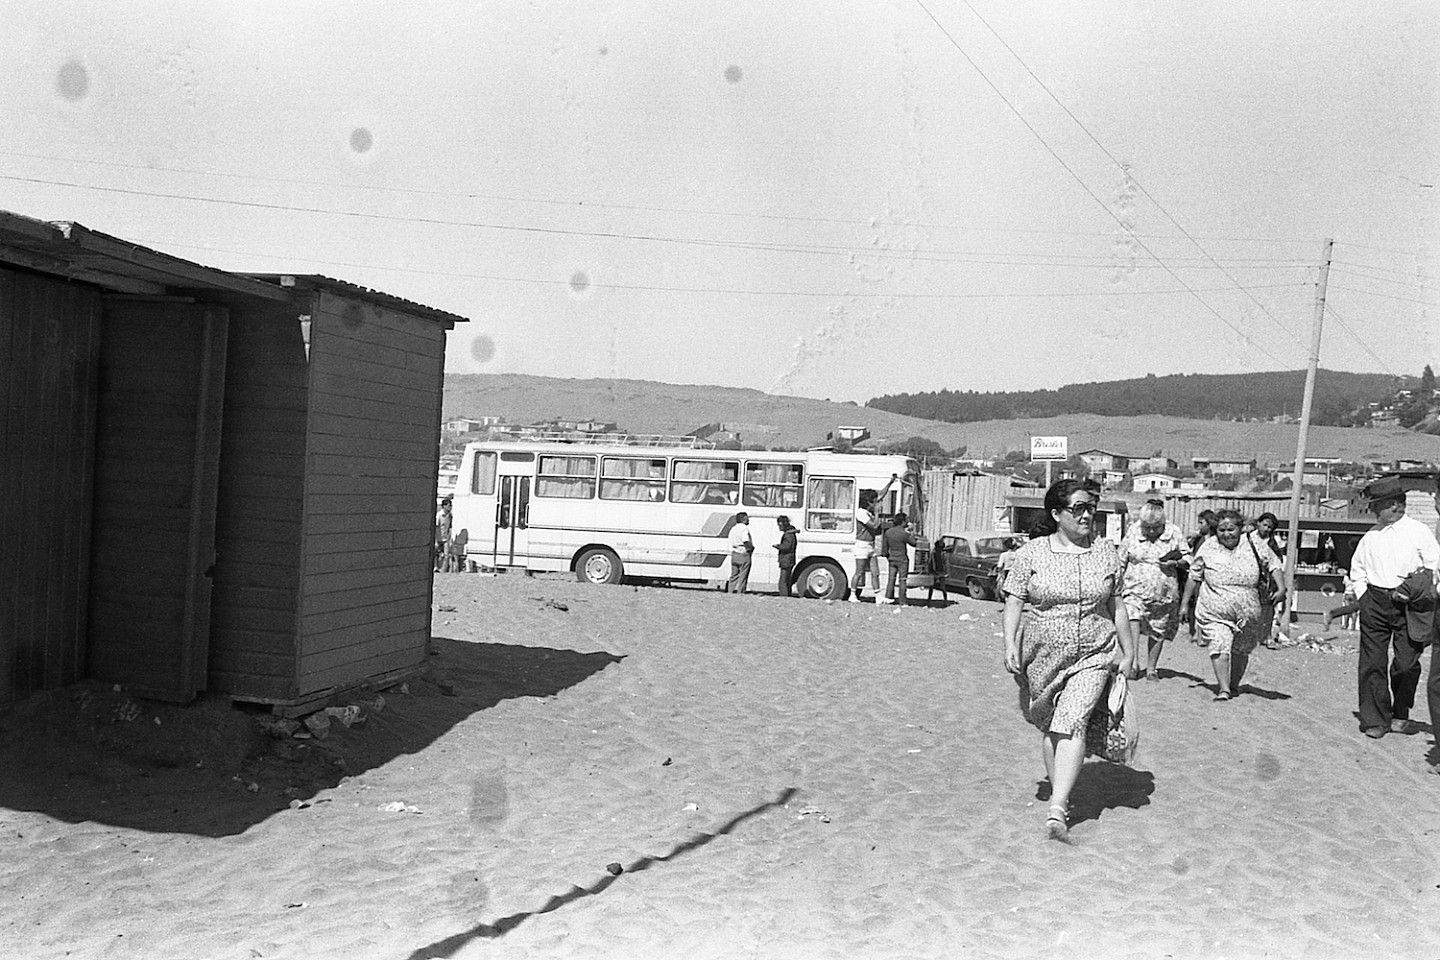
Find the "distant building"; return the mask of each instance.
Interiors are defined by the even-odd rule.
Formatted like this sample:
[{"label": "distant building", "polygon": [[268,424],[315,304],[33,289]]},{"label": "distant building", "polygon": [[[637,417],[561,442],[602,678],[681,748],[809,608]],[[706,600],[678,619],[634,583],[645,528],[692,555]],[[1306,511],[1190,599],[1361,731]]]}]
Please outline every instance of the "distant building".
[{"label": "distant building", "polygon": [[1163,456],[1155,456],[1148,458],[1131,460],[1129,466],[1132,471],[1138,473],[1158,473],[1175,470],[1179,467],[1176,460]]},{"label": "distant building", "polygon": [[1108,471],[1128,471],[1132,458],[1097,449],[1081,451],[1078,455],[1087,466],[1092,474],[1098,474]]},{"label": "distant building", "polygon": [[868,427],[862,426],[849,426],[844,425],[836,427],[835,440],[853,443],[859,443],[870,438],[870,433]]},{"label": "distant building", "polygon": [[1169,475],[1157,473],[1148,473],[1134,476],[1133,489],[1138,492],[1153,490],[1167,490],[1176,489],[1177,481],[1175,477]]},{"label": "distant building", "polygon": [[1208,483],[1204,478],[1182,478],[1176,480],[1175,489],[1184,492],[1207,492],[1209,488]]},{"label": "distant building", "polygon": [[1194,469],[1208,471],[1213,475],[1250,475],[1254,473],[1256,468],[1256,461],[1252,459],[1241,459],[1210,457],[1194,457],[1193,462]]},{"label": "distant building", "polygon": [[481,432],[502,422],[502,418],[498,416],[484,416],[482,417],[459,417],[450,419],[444,423],[443,430],[446,435],[457,436]]}]

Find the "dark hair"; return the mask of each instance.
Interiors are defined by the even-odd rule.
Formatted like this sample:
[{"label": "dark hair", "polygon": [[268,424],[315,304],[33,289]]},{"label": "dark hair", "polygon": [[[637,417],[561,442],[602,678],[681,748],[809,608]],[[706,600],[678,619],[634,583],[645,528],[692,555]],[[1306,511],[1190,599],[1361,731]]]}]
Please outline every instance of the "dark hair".
[{"label": "dark hair", "polygon": [[1208,509],[1202,511],[1198,514],[1198,518],[1206,527],[1209,533],[1213,533],[1217,527],[1218,523],[1218,516],[1215,511]]},{"label": "dark hair", "polygon": [[1048,488],[1044,496],[1042,515],[1032,528],[1031,537],[1048,536],[1056,532],[1058,525],[1053,516],[1053,512],[1065,509],[1068,505],[1070,497],[1077,492],[1083,492],[1094,496],[1096,492],[1088,482],[1073,478],[1065,478],[1057,481]]},{"label": "dark hair", "polygon": [[1268,520],[1277,527],[1279,526],[1279,520],[1277,516],[1270,512],[1264,512],[1256,520],[1257,526],[1260,522]]},{"label": "dark hair", "polygon": [[895,514],[893,518],[892,525],[897,526],[904,526],[908,519],[907,514],[903,511]]}]

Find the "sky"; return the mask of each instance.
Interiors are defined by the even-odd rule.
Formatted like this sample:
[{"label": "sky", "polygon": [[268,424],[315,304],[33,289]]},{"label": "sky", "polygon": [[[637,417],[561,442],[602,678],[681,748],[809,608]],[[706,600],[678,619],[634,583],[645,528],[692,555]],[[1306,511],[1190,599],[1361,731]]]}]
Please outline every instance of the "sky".
[{"label": "sky", "polygon": [[469,317],[451,333],[446,370],[707,383],[846,401],[921,390],[1026,390],[1135,376],[1301,369],[1308,358],[1327,238],[1332,240],[1320,366],[1413,375],[1440,357],[1440,6],[1431,2],[1042,2],[1038,0],[885,0],[365,2],[76,3],[71,0],[1,0],[6,28],[0,35],[0,209],[46,220],[66,220],[223,270],[325,274]]}]

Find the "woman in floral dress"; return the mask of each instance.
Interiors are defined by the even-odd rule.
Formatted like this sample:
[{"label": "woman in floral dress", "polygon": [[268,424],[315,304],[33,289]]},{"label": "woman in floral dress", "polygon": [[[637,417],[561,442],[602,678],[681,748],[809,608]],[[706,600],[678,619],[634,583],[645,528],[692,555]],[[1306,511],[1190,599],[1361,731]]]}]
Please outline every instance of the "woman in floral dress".
[{"label": "woman in floral dress", "polygon": [[1189,547],[1178,525],[1167,522],[1162,503],[1151,500],[1139,509],[1136,523],[1127,534],[1121,546],[1121,556],[1125,563],[1122,594],[1137,647],[1136,660],[1144,658],[1146,680],[1158,681],[1158,662],[1165,643],[1175,638],[1180,620],[1178,562],[1186,556]]},{"label": "woman in floral dress", "polygon": [[1217,681],[1216,701],[1227,701],[1237,695],[1252,651],[1269,634],[1270,618],[1263,613],[1257,587],[1262,573],[1273,581],[1278,598],[1277,613],[1284,615],[1283,563],[1266,545],[1242,536],[1243,519],[1237,511],[1225,510],[1218,513],[1216,535],[1202,544],[1191,561],[1182,609],[1195,597],[1193,621],[1206,641]]},{"label": "woman in floral dress", "polygon": [[1129,677],[1133,670],[1133,647],[1128,616],[1119,598],[1122,561],[1112,543],[1092,537],[1096,496],[1080,481],[1066,479],[1053,484],[1044,496],[1045,517],[1032,539],[1017,551],[1004,587],[1007,594],[1004,624],[1005,666],[1019,683],[1022,714],[1042,732],[1042,757],[1052,791],[1046,826],[1051,839],[1067,839],[1069,798],[1084,759],[1086,723],[1103,693],[1118,656],[1119,668]]}]

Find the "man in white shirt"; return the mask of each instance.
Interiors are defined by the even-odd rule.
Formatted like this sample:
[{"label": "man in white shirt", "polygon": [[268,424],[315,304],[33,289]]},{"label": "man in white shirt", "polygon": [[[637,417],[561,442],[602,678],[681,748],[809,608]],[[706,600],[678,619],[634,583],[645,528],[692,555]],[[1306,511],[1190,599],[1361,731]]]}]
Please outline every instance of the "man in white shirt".
[{"label": "man in white shirt", "polygon": [[[1370,484],[1365,491],[1370,510],[1376,517],[1377,525],[1364,535],[1351,562],[1350,577],[1359,604],[1360,640],[1358,671],[1360,727],[1367,736],[1377,739],[1389,732],[1411,734],[1419,730],[1408,718],[1421,673],[1419,658],[1425,644],[1411,641],[1403,604],[1395,599],[1395,589],[1413,573],[1432,580],[1440,560],[1440,544],[1427,526],[1405,515],[1405,491],[1398,478],[1384,477]],[[1440,704],[1431,699],[1432,725],[1440,721]]]},{"label": "man in white shirt", "polygon": [[731,571],[726,591],[733,593],[744,593],[747,587],[754,545],[748,525],[748,513],[739,511],[735,516],[729,535],[729,542],[731,562]]},{"label": "man in white shirt", "polygon": [[860,602],[867,572],[871,578],[875,595],[879,598],[880,582],[875,547],[880,527],[872,511],[875,504],[875,495],[873,491],[862,491],[855,519],[854,570],[849,601]]}]

